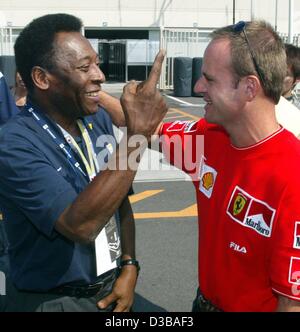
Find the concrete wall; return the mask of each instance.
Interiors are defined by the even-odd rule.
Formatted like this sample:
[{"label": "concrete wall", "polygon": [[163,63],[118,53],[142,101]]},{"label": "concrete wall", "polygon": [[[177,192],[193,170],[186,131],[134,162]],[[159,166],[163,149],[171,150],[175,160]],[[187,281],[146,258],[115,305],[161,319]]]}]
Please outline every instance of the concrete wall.
[{"label": "concrete wall", "polygon": [[[48,13],[65,12],[79,16],[83,20],[85,27],[99,27],[107,24],[108,27],[157,27],[161,26],[170,27],[218,27],[232,23],[233,11],[233,1],[231,0],[153,0],[38,0],[0,0],[0,26],[5,26],[10,25],[16,27],[22,27],[34,18]],[[251,8],[253,9],[255,17],[265,19],[275,25],[275,6],[276,0],[236,0],[236,21],[241,19],[248,20],[251,18]],[[288,0],[277,0],[278,4],[278,30],[283,33],[288,33]],[[294,0],[294,30],[295,34],[300,34],[300,0]]]}]

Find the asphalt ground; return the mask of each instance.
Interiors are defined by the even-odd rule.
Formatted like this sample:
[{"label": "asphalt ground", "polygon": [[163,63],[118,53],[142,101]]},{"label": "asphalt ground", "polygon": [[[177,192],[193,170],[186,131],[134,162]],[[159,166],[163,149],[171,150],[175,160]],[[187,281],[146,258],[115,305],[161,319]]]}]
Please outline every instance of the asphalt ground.
[{"label": "asphalt ground", "polygon": [[[191,311],[193,300],[196,294],[197,283],[197,246],[198,236],[195,191],[193,184],[187,177],[177,170],[173,170],[166,172],[152,170],[144,173],[139,171],[133,184],[134,194],[131,198],[132,207],[134,212],[136,224],[136,255],[140,262],[141,268],[137,285],[134,312],[186,312]],[[170,108],[163,121],[170,122],[178,120],[196,120],[203,116],[203,99],[199,97],[180,97],[174,96],[172,91],[162,91]],[[121,96],[123,84],[103,84],[103,90],[117,97]],[[148,158],[153,159],[154,154]]]},{"label": "asphalt ground", "polygon": [[174,182],[134,183],[134,192],[138,193],[147,190],[163,190],[152,197],[132,204],[136,222],[136,253],[141,265],[141,269],[136,289],[136,297],[134,311],[141,312],[158,312],[162,311],[175,312],[182,312],[191,311],[193,299],[195,295],[197,284],[197,223],[196,210],[190,215],[181,217],[179,212],[195,204],[194,187],[191,182],[183,181]]}]

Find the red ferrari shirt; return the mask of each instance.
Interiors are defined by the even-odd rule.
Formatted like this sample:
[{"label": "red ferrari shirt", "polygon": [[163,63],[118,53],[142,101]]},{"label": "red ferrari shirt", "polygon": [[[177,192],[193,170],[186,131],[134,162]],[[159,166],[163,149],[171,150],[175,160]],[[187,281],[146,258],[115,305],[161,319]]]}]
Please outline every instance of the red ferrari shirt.
[{"label": "red ferrari shirt", "polygon": [[[163,124],[161,135],[163,150],[170,162],[191,174],[195,186],[198,206],[199,232],[199,287],[204,296],[219,308],[225,311],[273,311],[277,308],[278,294],[300,301],[300,181],[299,173],[300,165],[300,143],[295,136],[283,128],[264,140],[247,148],[237,148],[231,145],[228,134],[219,126],[207,124],[204,119],[197,122],[187,122],[179,121]],[[185,154],[191,154],[194,164]]]}]

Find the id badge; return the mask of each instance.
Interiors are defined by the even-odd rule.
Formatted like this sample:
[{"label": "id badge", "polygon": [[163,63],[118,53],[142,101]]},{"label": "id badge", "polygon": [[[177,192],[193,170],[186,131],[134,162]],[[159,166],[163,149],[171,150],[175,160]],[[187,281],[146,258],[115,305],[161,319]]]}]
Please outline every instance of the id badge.
[{"label": "id badge", "polygon": [[98,276],[112,269],[117,267],[117,259],[122,255],[121,248],[121,243],[115,216],[113,216],[101,231],[97,237],[95,241],[96,261],[97,272],[97,276]]}]

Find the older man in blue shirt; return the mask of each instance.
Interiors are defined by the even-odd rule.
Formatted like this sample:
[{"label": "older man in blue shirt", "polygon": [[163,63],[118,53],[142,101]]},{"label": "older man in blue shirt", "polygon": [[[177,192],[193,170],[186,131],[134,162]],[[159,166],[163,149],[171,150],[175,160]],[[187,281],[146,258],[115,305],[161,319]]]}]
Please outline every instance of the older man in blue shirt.
[{"label": "older man in blue shirt", "polygon": [[127,149],[114,145],[111,120],[103,109],[99,110],[101,85],[105,78],[99,67],[99,57],[81,33],[82,23],[77,17],[65,14],[53,14],[34,19],[20,34],[15,45],[16,64],[28,91],[27,103],[21,113],[4,127],[0,133],[0,200],[3,207],[9,244],[12,283],[7,290],[5,311],[129,311],[132,305],[139,267],[135,254],[134,219],[128,196],[137,169],[130,167],[130,154],[136,152],[137,148],[128,146],[129,139],[136,135],[143,135],[145,139],[139,148],[145,149],[152,135],[168,110],[164,100],[156,89],[164,54],[159,54],[147,81],[139,85],[133,81],[125,87],[122,100],[129,135],[122,139]]}]

